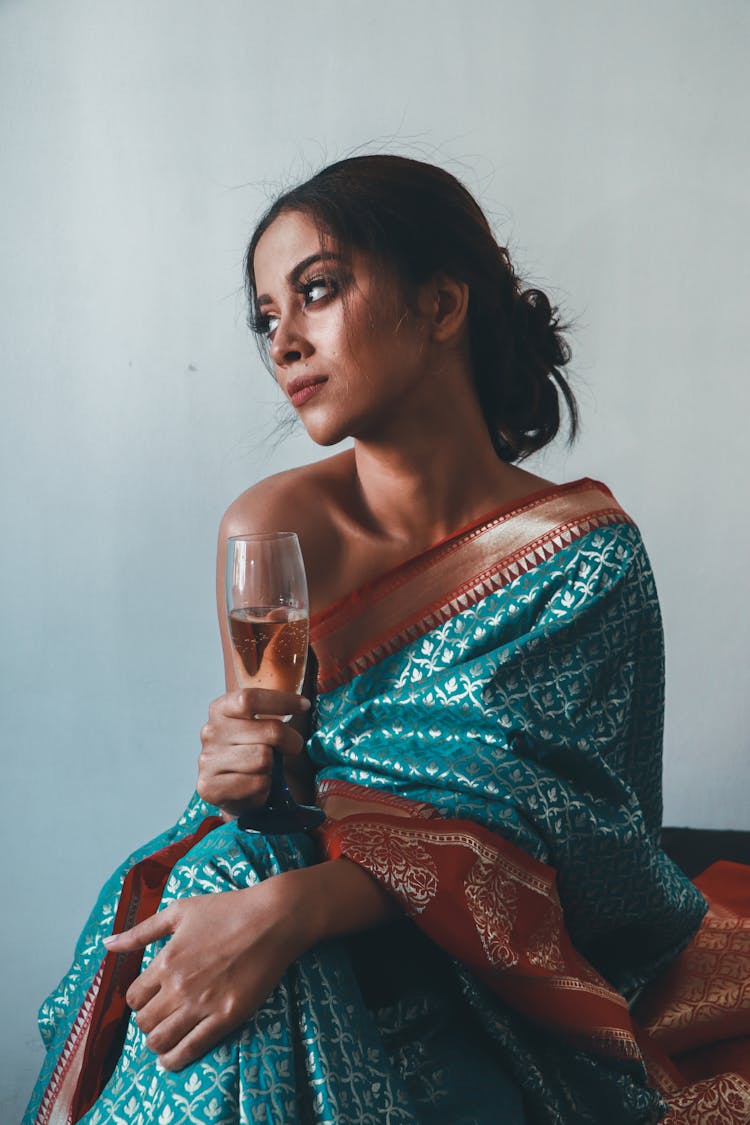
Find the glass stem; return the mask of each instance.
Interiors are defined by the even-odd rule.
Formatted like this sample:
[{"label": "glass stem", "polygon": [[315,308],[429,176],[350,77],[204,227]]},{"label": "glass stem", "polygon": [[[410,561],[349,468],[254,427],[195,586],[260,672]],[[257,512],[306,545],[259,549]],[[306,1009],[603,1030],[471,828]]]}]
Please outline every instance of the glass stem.
[{"label": "glass stem", "polygon": [[274,749],[270,791],[267,805],[269,809],[288,807],[291,802],[291,796],[286,779],[283,755],[280,750]]}]

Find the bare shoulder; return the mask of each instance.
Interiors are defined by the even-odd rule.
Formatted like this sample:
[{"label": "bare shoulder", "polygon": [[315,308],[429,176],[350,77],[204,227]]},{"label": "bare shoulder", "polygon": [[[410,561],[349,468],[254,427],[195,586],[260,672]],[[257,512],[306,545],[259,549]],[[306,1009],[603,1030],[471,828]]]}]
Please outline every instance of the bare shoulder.
[{"label": "bare shoulder", "polygon": [[234,500],[223,516],[221,530],[225,537],[283,530],[298,530],[294,517],[303,513],[314,487],[306,466],[285,471],[261,480],[247,489]]},{"label": "bare shoulder", "polygon": [[329,597],[328,578],[336,566],[342,547],[345,520],[353,473],[353,453],[347,450],[321,461],[284,471],[259,481],[240,495],[229,507],[223,517],[219,533],[220,540],[239,535],[286,530],[296,532],[300,541],[307,571],[312,604]]},{"label": "bare shoulder", "polygon": [[318,462],[286,470],[259,481],[244,492],[229,506],[222,520],[222,531],[228,536],[286,530],[304,533],[329,517],[336,522],[335,508],[346,479],[350,452],[346,451]]}]

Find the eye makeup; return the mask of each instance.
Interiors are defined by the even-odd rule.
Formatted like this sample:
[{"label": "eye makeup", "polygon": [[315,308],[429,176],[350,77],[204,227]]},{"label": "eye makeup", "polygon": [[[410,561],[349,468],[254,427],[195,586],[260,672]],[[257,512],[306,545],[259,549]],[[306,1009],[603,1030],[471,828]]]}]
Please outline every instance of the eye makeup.
[{"label": "eye makeup", "polygon": [[[297,281],[293,284],[293,290],[303,298],[303,309],[327,299],[332,299],[341,292],[341,284],[337,277],[331,274],[316,274],[308,278]],[[279,317],[263,312],[256,306],[248,319],[249,327],[254,334],[269,339],[279,322]],[[321,296],[314,296],[315,292],[320,289],[325,290]],[[270,300],[264,294],[263,302]]]}]

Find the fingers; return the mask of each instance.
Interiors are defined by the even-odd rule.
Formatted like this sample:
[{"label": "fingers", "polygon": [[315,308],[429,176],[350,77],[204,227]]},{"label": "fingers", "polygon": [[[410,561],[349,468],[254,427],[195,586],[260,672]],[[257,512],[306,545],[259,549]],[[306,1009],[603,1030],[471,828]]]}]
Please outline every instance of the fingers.
[{"label": "fingers", "polygon": [[203,1016],[169,988],[153,991],[149,997],[137,987],[145,982],[146,972],[130,987],[126,998],[129,1005],[136,1013],[135,1022],[146,1037],[146,1046],[160,1057],[160,1061],[167,1069],[178,1070],[200,1057],[230,1029],[229,1023],[211,1036],[207,1024],[215,1027],[218,1018],[217,1014]]},{"label": "fingers", "polygon": [[160,992],[140,1009],[136,1011],[135,1022],[146,1037],[146,1045],[155,1053],[160,1054],[175,1047],[202,1017],[186,1006],[179,1003],[179,998]]},{"label": "fingers", "polygon": [[199,756],[199,767],[202,773],[218,776],[229,774],[242,774],[248,776],[268,776],[272,768],[273,752],[270,746],[242,746],[204,748]]},{"label": "fingers", "polygon": [[[161,990],[161,965],[154,968],[155,962],[152,962],[144,972],[140,974],[127,990],[125,998],[128,1005],[132,1010],[139,1013],[137,1020],[138,1024],[143,1030],[147,1030],[156,1025],[158,1021],[159,1005],[155,1002]],[[141,1010],[147,1011],[150,1007],[151,1011],[150,1020],[147,1016],[148,1029],[144,1028],[141,1019]]]},{"label": "fingers", "polygon": [[[176,1045],[159,1054],[159,1061],[164,1068],[171,1071],[178,1071],[204,1055],[223,1038],[231,1030],[230,1026],[220,1022],[213,1015],[203,1019],[186,1034],[180,1040]],[[177,1020],[174,1026],[178,1026]]]},{"label": "fingers", "polygon": [[[241,750],[245,756],[246,763],[250,766],[250,757],[248,751],[258,752],[262,750],[279,749],[285,754],[299,754],[304,746],[303,736],[292,727],[278,720],[271,719],[257,720],[237,720],[231,719],[215,724],[210,720],[201,728],[202,753],[209,758],[223,756],[235,749]],[[263,769],[269,764],[264,762]]]},{"label": "fingers", "polygon": [[246,688],[235,692],[231,692],[213,701],[209,708],[209,716],[213,718],[213,709],[226,716],[247,719],[259,714],[284,716],[290,714],[303,714],[309,710],[311,702],[303,696],[291,693],[258,688]]},{"label": "fingers", "polygon": [[276,719],[255,720],[226,718],[220,721],[209,720],[201,729],[200,736],[204,751],[210,752],[235,746],[244,748],[275,747],[285,753],[299,754],[305,742],[300,733],[290,726]]},{"label": "fingers", "polygon": [[[234,814],[262,805],[268,797],[273,763],[273,749],[285,755],[299,755],[304,749],[304,737],[294,726],[272,716],[278,714],[302,713],[309,708],[309,702],[302,697],[288,693],[255,689],[245,689],[221,697],[210,704],[208,721],[200,731],[202,749],[199,755],[197,789],[203,799]],[[261,710],[263,718],[252,717]]]},{"label": "fingers", "polygon": [[168,909],[150,917],[128,930],[104,938],[103,942],[108,950],[116,952],[129,952],[142,949],[159,938],[167,936],[173,932],[174,922],[172,915]]},{"label": "fingers", "polygon": [[145,1035],[147,1047],[159,1056],[160,1063],[168,1070],[179,1070],[202,1056],[237,1025],[237,1017],[229,1011],[200,1015],[193,1007],[179,1006],[177,998],[159,992],[136,1014],[136,1024]]},{"label": "fingers", "polygon": [[[165,1055],[170,1052],[174,1053],[181,1043],[193,1030],[195,1026],[195,1017],[182,1010],[177,1010],[166,1017],[147,1035],[146,1044],[150,1050],[159,1055],[162,1062]],[[180,1064],[183,1066],[193,1059],[186,1059]],[[177,1069],[180,1067],[167,1067],[167,1069]],[[140,1028],[146,1032],[145,1027]]]},{"label": "fingers", "polygon": [[267,746],[249,746],[228,747],[207,744],[199,754],[197,788],[202,798],[211,804],[235,810],[238,803],[249,801],[252,807],[264,804],[270,790],[273,750]]},{"label": "fingers", "polygon": [[219,806],[238,817],[245,809],[245,805],[260,807],[265,803],[269,795],[271,783],[270,774],[223,773],[219,775],[209,776],[203,775],[199,776],[197,785],[200,796],[210,804]]}]

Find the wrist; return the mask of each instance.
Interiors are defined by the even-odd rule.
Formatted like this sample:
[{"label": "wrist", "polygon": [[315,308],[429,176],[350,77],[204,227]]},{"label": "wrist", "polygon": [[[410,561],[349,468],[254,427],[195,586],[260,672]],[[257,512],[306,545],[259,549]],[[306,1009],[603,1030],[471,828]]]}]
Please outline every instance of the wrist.
[{"label": "wrist", "polygon": [[304,927],[308,948],[326,939],[344,936],[383,924],[399,914],[399,908],[395,900],[364,870],[348,859],[341,857],[334,860],[327,860],[313,866],[283,873],[277,878],[288,880],[290,894],[293,900],[295,913]]}]

